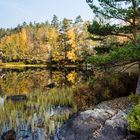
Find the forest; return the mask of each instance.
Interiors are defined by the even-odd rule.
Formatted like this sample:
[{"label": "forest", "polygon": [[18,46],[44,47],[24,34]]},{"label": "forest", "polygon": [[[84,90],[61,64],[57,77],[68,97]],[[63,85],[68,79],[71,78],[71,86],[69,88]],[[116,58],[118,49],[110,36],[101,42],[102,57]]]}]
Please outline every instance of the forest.
[{"label": "forest", "polygon": [[24,22],[12,28],[0,28],[0,117],[0,140],[89,140],[140,140],[140,0],[86,0],[85,3],[93,14],[93,20],[85,20],[79,15],[74,19],[64,18],[60,20],[57,15],[53,15],[52,20],[44,22],[32,22],[28,23]]},{"label": "forest", "polygon": [[90,38],[90,34],[87,30],[89,23],[88,21],[83,21],[81,17],[82,16],[79,16],[73,21],[69,19],[64,18],[63,21],[59,21],[56,15],[54,15],[52,20],[51,23],[47,22],[43,23],[34,23],[26,24],[24,21],[23,25],[18,25],[16,28],[12,29],[0,29],[0,49],[2,61],[4,63],[14,62],[18,62],[26,64],[45,64],[52,63],[56,64],[63,63],[73,63],[73,64],[77,62],[81,63],[85,58],[86,56],[93,55],[94,53],[93,47],[95,46],[95,42],[93,42]]}]

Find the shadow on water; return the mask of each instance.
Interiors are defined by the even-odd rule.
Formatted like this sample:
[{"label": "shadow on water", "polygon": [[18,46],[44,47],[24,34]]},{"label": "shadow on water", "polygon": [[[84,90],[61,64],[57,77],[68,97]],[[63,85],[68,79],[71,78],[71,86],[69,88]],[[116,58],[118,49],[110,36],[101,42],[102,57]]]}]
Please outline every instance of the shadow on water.
[{"label": "shadow on water", "polygon": [[80,70],[73,68],[57,70],[59,69],[51,69],[47,70],[44,68],[25,68],[23,69],[1,69],[0,74],[0,135],[9,130],[14,130],[16,133],[16,140],[22,139],[27,140],[33,139],[34,140],[49,140],[53,139],[54,134],[63,122],[67,121],[70,116],[78,111],[87,109],[92,108],[97,104],[102,101],[122,96],[127,96],[130,92],[134,92],[136,85],[137,74],[133,73],[121,73],[123,74],[118,73],[104,72],[99,70],[94,72],[90,71],[86,71]]}]

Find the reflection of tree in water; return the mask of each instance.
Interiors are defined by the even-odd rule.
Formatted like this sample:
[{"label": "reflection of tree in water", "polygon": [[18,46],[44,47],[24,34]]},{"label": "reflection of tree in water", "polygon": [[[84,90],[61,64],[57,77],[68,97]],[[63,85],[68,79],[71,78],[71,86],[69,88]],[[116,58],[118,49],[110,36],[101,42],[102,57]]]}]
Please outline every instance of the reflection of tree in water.
[{"label": "reflection of tree in water", "polygon": [[[27,100],[23,101],[15,101],[11,99],[7,100],[5,100],[4,105],[0,107],[0,121],[1,133],[9,129],[12,129],[17,130],[16,131],[19,136],[22,130],[26,131],[24,132],[34,135],[31,137],[34,137],[37,133],[41,133],[38,131],[42,131],[43,133],[42,135],[49,140],[50,139],[52,138],[55,131],[60,125],[61,124],[68,119],[70,114],[74,111],[74,113],[76,108],[72,98],[72,90],[69,88],[65,89],[67,88],[60,89],[56,88],[51,90],[48,94],[46,94],[38,92],[35,93],[30,95],[25,95],[27,96]],[[71,106],[72,108],[71,109],[66,106]]]},{"label": "reflection of tree in water", "polygon": [[75,85],[79,82],[82,82],[83,77],[85,76],[84,73],[76,72],[75,70],[69,71],[66,70],[62,71],[49,71],[43,70],[39,71],[30,70],[26,71],[19,72],[15,71],[10,71],[4,74],[5,75],[1,78],[0,79],[0,83],[1,93],[9,95],[16,94],[27,94],[32,93],[37,90],[41,91],[42,92],[46,90],[46,86],[51,83],[55,83],[57,87],[62,87],[65,85]]},{"label": "reflection of tree in water", "polygon": [[11,72],[7,74],[1,79],[1,83],[2,93],[7,94],[16,94],[25,93],[23,94],[29,93],[30,89],[30,88],[32,85],[32,80],[29,78],[28,78],[26,74],[22,73],[18,74],[15,72],[11,73]]},{"label": "reflection of tree in water", "polygon": [[71,71],[67,76],[67,80],[73,84],[75,84],[76,83],[77,73],[76,71]]},{"label": "reflection of tree in water", "polygon": [[98,104],[99,102],[107,100],[112,99],[119,97],[128,96],[131,92],[135,93],[137,74],[133,73],[134,74],[129,75],[129,73],[118,73],[102,72],[97,72],[95,76],[90,79],[87,84],[83,84],[77,87],[74,91],[74,99],[77,106],[79,110],[84,110],[91,107],[92,108],[94,108],[94,105]]},{"label": "reflection of tree in water", "polygon": [[[135,84],[136,79],[136,75],[123,74],[121,75],[113,74],[97,71],[94,76],[90,77],[90,72],[85,73],[81,71],[71,70],[53,71],[39,70],[33,71],[35,70],[30,70],[26,71],[19,72],[15,71],[10,71],[4,74],[0,81],[1,88],[3,95],[8,96],[19,94],[24,94],[29,99],[24,102],[19,102],[13,103],[6,100],[4,101],[4,105],[0,107],[0,122],[2,129],[1,133],[7,128],[15,128],[17,131],[17,127],[25,129],[30,132],[34,132],[33,137],[39,132],[38,128],[42,129],[40,133],[46,134],[45,138],[49,140],[49,135],[53,135],[57,127],[64,121],[68,119],[70,114],[65,107],[71,107],[72,113],[78,110],[84,110],[93,106],[101,101],[114,98],[116,97],[128,95],[128,91],[133,91]],[[47,90],[47,85],[51,83],[56,83],[56,87],[52,89]],[[60,108],[58,107],[63,108],[61,113],[57,111],[56,112],[56,108]],[[129,83],[135,83],[133,85]]]}]

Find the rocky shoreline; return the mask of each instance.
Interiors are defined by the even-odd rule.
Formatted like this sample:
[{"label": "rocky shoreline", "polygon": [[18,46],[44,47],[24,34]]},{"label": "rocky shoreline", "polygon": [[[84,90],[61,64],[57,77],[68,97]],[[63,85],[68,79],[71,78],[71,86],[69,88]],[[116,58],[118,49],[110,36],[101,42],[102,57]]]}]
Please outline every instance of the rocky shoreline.
[{"label": "rocky shoreline", "polygon": [[140,139],[140,137],[139,136],[134,134],[128,130],[128,124],[126,118],[126,117],[130,110],[132,106],[132,104],[128,99],[128,97],[124,97],[120,98],[108,101],[105,101],[97,105],[94,109],[95,110],[89,110],[82,112],[81,112],[74,116],[64,124],[62,126],[59,130],[55,138],[55,140],[136,140]]},{"label": "rocky shoreline", "polygon": [[[62,126],[59,130],[57,128],[57,132],[55,135],[54,140],[140,140],[140,135],[137,134],[129,131],[128,128],[128,124],[126,118],[127,115],[131,109],[133,105],[129,100],[128,97],[122,97],[116,99],[102,102],[96,106],[95,105],[94,110],[87,110],[83,112],[80,112],[74,115],[64,124]],[[14,130],[10,130],[6,132],[1,136],[1,140],[15,140],[16,138],[16,133]],[[26,137],[22,139],[24,139],[29,140],[33,138],[31,137]]]}]

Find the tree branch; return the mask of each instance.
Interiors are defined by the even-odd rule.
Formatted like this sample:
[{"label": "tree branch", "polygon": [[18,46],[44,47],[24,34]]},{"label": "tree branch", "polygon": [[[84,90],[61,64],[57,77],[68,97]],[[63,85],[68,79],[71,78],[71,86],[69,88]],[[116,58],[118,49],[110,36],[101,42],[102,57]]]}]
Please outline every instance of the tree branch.
[{"label": "tree branch", "polygon": [[[101,10],[98,10],[97,9],[101,9],[98,7],[94,6],[93,4],[89,4],[89,7],[90,5],[91,9],[95,9],[95,7],[98,8],[95,10],[97,10],[97,13],[101,14],[103,16],[113,19],[121,20],[125,22],[127,22],[131,24],[132,24],[132,22],[126,19],[119,17],[109,15],[105,13]],[[101,11],[102,11],[102,12],[101,13]]]}]

